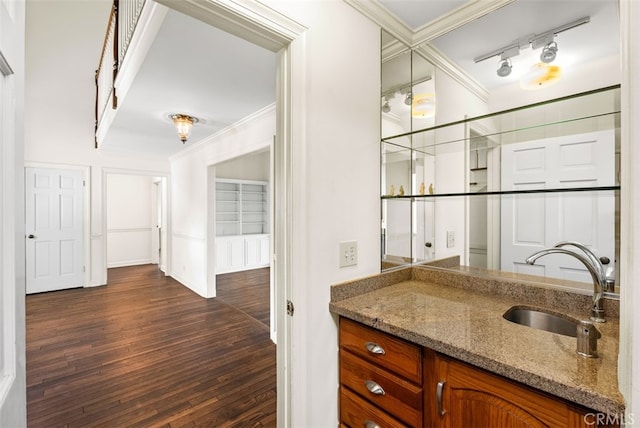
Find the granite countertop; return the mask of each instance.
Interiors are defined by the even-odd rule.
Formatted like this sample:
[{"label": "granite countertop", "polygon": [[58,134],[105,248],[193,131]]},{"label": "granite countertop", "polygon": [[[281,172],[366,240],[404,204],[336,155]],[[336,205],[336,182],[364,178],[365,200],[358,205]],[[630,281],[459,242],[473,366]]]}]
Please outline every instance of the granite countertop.
[{"label": "granite countertop", "polygon": [[[576,353],[576,338],[556,334],[509,322],[503,318],[504,312],[515,305],[554,310],[577,319],[587,319],[589,305],[583,306],[584,298],[576,308],[564,302],[572,297],[556,296],[555,291],[542,289],[543,298],[532,297],[537,291],[533,286],[512,287],[525,290],[521,296],[515,290],[502,293],[489,293],[480,285],[484,292],[479,292],[471,285],[460,286],[459,283],[473,283],[475,278],[458,276],[463,274],[437,272],[433,275],[423,275],[428,270],[413,267],[388,275],[383,274],[332,287],[331,312],[362,323],[458,359],[600,412],[619,414],[624,411],[624,401],[618,389],[617,370],[619,321],[617,317],[608,317],[606,323],[596,325],[602,336],[598,341],[598,358],[583,358]],[[501,290],[509,288],[507,284],[498,284]],[[553,303],[560,303],[562,307],[553,307]]]}]

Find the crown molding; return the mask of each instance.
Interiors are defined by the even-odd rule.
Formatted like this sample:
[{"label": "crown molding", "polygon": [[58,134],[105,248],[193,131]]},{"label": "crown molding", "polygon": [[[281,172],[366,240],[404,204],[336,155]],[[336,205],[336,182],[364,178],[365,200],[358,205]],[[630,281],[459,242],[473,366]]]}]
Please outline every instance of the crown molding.
[{"label": "crown molding", "polygon": [[362,14],[378,25],[401,42],[408,46],[413,46],[414,31],[398,18],[392,14],[377,1],[365,0],[343,0],[348,4],[353,7]]},{"label": "crown molding", "polygon": [[422,56],[432,63],[436,67],[444,72],[471,92],[485,102],[488,102],[489,93],[485,87],[451,61],[439,50],[430,44],[428,43],[424,43],[414,49]]},{"label": "crown molding", "polygon": [[488,90],[454,63],[440,51],[428,42],[463,25],[515,1],[516,0],[472,0],[447,14],[421,27],[415,32],[397,17],[391,13],[377,0],[343,0],[397,39],[400,43],[393,43],[382,47],[382,61],[387,61],[405,49],[404,44],[416,50],[424,57],[445,73],[486,103],[488,99]]},{"label": "crown molding", "polygon": [[483,16],[509,4],[516,0],[472,0],[467,3],[436,19],[424,25],[416,30],[413,34],[411,46],[415,46],[432,40]]}]

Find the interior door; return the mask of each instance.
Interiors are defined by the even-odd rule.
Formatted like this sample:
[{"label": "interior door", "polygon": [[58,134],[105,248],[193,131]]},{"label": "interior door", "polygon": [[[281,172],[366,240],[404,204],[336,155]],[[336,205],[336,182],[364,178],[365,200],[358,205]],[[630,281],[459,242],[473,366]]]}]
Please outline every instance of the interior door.
[{"label": "interior door", "polygon": [[26,234],[26,290],[28,294],[83,286],[83,176],[82,171],[34,168],[26,168],[25,182]]},{"label": "interior door", "polygon": [[[526,265],[523,261],[532,253],[552,246],[559,241],[568,240],[578,241],[591,248],[598,257],[604,256],[615,260],[614,246],[615,196],[613,191],[601,192],[583,192],[509,195],[502,197],[501,228],[501,269],[517,272],[584,282],[592,282],[589,273],[579,261],[565,255],[550,255],[538,260],[534,266]],[[551,138],[502,146],[502,172],[501,185],[503,190],[523,190],[553,188],[571,188],[615,185],[615,138],[613,130]]]}]

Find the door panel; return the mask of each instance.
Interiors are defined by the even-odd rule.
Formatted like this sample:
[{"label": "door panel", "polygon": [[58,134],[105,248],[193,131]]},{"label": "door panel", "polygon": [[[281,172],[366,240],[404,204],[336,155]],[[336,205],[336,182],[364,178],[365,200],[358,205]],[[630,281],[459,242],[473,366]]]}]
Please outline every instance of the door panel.
[{"label": "door panel", "polygon": [[[572,258],[561,255],[549,255],[532,266],[524,264],[525,259],[534,252],[550,247],[562,240],[578,241],[588,246],[598,255],[615,259],[614,227],[615,221],[615,192],[585,192],[508,195],[502,197],[501,232],[501,265],[504,270],[591,283],[591,277],[583,265]],[[591,133],[551,138],[502,146],[502,190],[529,190],[551,188],[571,188],[615,185],[614,135],[611,130]]]},{"label": "door panel", "polygon": [[27,293],[33,293],[83,286],[83,176],[82,171],[33,168],[26,168],[25,173],[26,235],[26,261]]}]

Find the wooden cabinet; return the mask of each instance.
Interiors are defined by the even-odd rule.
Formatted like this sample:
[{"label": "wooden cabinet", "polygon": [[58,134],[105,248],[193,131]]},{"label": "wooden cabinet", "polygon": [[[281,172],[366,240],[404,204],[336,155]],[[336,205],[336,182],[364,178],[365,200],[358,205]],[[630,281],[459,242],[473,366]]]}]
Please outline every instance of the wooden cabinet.
[{"label": "wooden cabinet", "polygon": [[403,426],[422,427],[423,412],[422,375],[422,351],[421,347],[377,330],[367,327],[341,317],[340,326],[340,413],[341,423],[350,427],[399,427]]},{"label": "wooden cabinet", "polygon": [[362,427],[367,428],[386,427],[483,428],[553,427],[558,428],[595,428],[593,411],[559,398],[430,350],[345,318],[340,318],[340,422],[342,427]]},{"label": "wooden cabinet", "polygon": [[593,412],[567,401],[456,360],[425,349],[425,394],[425,426],[453,428],[458,427],[489,427],[493,428],[534,427],[578,428],[594,427],[593,420],[584,416]]}]

